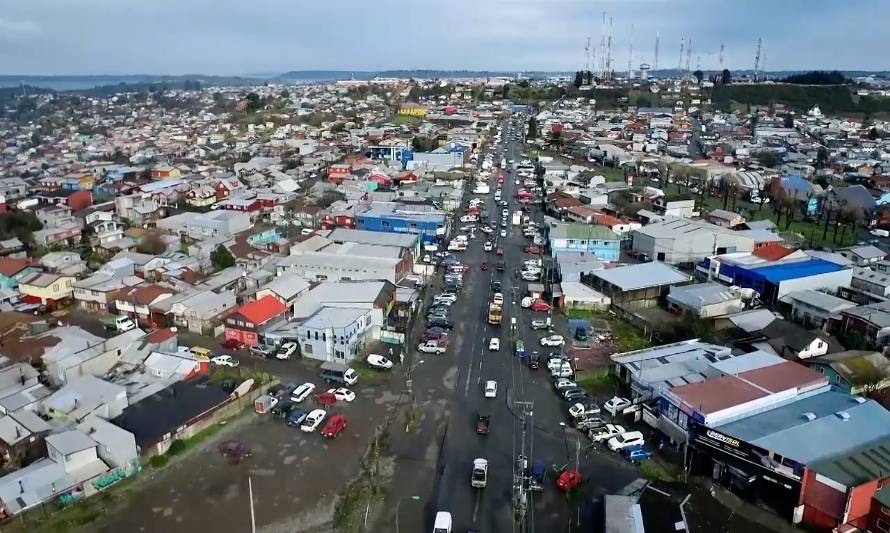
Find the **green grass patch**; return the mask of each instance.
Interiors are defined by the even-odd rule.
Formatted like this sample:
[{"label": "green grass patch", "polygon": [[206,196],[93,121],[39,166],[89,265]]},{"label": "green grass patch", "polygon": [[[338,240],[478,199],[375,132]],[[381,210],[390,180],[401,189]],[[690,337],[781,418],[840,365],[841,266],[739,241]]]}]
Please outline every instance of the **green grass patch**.
[{"label": "green grass patch", "polygon": [[611,327],[611,331],[613,339],[613,343],[619,352],[634,351],[653,346],[648,337],[644,336],[643,332],[628,322],[618,317],[608,313],[579,309],[567,309],[564,314],[569,318],[576,319],[585,319],[593,322],[598,321],[606,321]]},{"label": "green grass patch", "polygon": [[266,372],[259,370],[241,366],[234,368],[215,366],[210,369],[210,379],[211,383],[218,384],[227,379],[234,379],[239,383],[253,378],[258,385],[265,385],[269,383],[273,380],[273,376]]},{"label": "green grass patch", "polygon": [[595,394],[597,393],[610,392],[617,390],[618,383],[616,378],[613,374],[605,373],[604,374],[591,376],[586,376],[576,381],[578,385],[588,391]]},{"label": "green grass patch", "polygon": [[413,125],[421,123],[424,119],[420,117],[411,116],[407,115],[396,115],[392,118],[391,122],[396,125]]},{"label": "green grass patch", "polygon": [[678,466],[666,462],[654,456],[652,459],[642,462],[637,466],[641,477],[651,481],[674,482],[680,480],[682,476],[682,469]]},{"label": "green grass patch", "polygon": [[381,381],[387,379],[390,372],[394,371],[396,367],[395,366],[390,370],[380,370],[369,367],[365,365],[357,365],[352,367],[358,375],[360,380],[375,381]]}]

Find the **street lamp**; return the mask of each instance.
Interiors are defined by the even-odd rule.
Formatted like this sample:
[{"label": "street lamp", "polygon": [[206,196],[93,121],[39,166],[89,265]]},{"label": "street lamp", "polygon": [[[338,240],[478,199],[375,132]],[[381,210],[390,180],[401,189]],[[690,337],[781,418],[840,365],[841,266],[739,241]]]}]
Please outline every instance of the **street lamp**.
[{"label": "street lamp", "polygon": [[413,501],[420,501],[421,497],[418,495],[413,495],[409,497],[403,497],[398,500],[396,508],[396,533],[399,533],[399,515],[400,505],[402,501],[409,498]]}]

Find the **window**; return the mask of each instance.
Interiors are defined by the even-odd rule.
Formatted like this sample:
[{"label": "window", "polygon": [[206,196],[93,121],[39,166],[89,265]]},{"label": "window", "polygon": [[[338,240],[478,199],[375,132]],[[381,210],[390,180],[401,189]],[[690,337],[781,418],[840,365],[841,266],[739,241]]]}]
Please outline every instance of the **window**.
[{"label": "window", "polygon": [[318,331],[315,331],[314,334],[314,340],[318,341],[319,339],[319,335]]},{"label": "window", "polygon": [[304,353],[307,354],[311,354],[313,353],[312,346],[311,344],[304,344],[302,348]]},{"label": "window", "polygon": [[876,522],[876,526],[880,531],[887,532],[890,528],[890,522],[887,521],[882,518],[878,518]]},{"label": "window", "polygon": [[58,292],[59,290],[59,284],[57,283],[55,284],[53,284],[53,292]]}]

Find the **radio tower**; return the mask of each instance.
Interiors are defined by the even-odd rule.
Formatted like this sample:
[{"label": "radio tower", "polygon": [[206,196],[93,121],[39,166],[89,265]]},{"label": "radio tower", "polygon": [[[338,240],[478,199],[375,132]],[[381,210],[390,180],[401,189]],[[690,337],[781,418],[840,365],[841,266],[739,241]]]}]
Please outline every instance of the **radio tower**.
[{"label": "radio tower", "polygon": [[754,81],[757,81],[759,77],[759,73],[761,57],[762,47],[762,38],[758,38],[757,47],[755,58],[754,67]]},{"label": "radio tower", "polygon": [[627,78],[629,81],[632,77],[632,68],[633,48],[633,44],[634,28],[633,23],[631,27],[630,39],[628,60],[627,73]]},{"label": "radio tower", "polygon": [[588,36],[586,41],[584,62],[582,66],[582,71],[589,71],[591,67],[590,43],[590,37]]},{"label": "radio tower", "polygon": [[686,76],[690,72],[690,65],[692,49],[692,38],[690,37],[687,43],[686,56],[686,62],[685,66]]},{"label": "radio tower", "polygon": [[609,20],[609,25],[607,45],[607,56],[606,60],[607,66],[607,76],[611,80],[613,67],[612,62],[611,50],[612,38],[612,31],[613,27],[612,18],[610,15]]},{"label": "radio tower", "polygon": [[677,70],[681,72],[682,72],[683,61],[683,57],[685,48],[685,37],[682,37],[681,40],[680,51]]},{"label": "radio tower", "polygon": [[725,47],[724,43],[721,43],[719,51],[718,62],[719,69],[722,73],[724,61],[724,55]]},{"label": "radio tower", "polygon": [[606,51],[606,27],[605,23],[606,19],[606,12],[603,10],[602,15],[601,31],[600,54],[600,77],[605,79],[606,63],[605,65]]},{"label": "radio tower", "polygon": [[654,63],[654,69],[657,71],[659,67],[659,47],[660,35],[657,31],[655,40]]}]

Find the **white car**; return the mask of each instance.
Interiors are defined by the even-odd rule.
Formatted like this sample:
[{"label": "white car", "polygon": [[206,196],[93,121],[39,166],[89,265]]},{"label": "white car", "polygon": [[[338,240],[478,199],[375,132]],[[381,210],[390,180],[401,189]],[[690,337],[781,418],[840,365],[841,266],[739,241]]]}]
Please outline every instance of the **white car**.
[{"label": "white car", "polygon": [[484,397],[487,398],[495,398],[497,394],[497,382],[493,380],[489,380],[485,382]]},{"label": "white car", "polygon": [[371,354],[367,356],[366,362],[370,367],[380,369],[391,369],[393,366],[393,362],[390,360],[380,355],[376,354]]},{"label": "white car", "polygon": [[495,292],[492,300],[494,304],[499,305],[503,305],[504,299],[503,294],[499,292]]},{"label": "white car", "polygon": [[568,411],[570,415],[574,418],[579,418],[583,416],[590,415],[595,415],[600,413],[600,409],[595,404],[575,403],[570,407]]},{"label": "white car", "polygon": [[238,366],[240,363],[229,355],[221,355],[212,358],[210,363],[220,366],[224,366],[234,368]]},{"label": "white car", "polygon": [[603,408],[610,414],[614,416],[620,413],[625,409],[631,405],[631,401],[625,398],[615,396],[604,403]]},{"label": "white car", "polygon": [[483,226],[479,229],[485,233],[488,234],[492,233],[494,230],[489,226]]},{"label": "white car", "polygon": [[631,432],[622,433],[608,440],[608,446],[611,451],[618,451],[633,446],[644,444],[644,437],[642,433],[638,431]]},{"label": "white car", "polygon": [[448,293],[443,293],[436,296],[435,296],[434,300],[437,301],[443,301],[447,300],[451,302],[452,303],[456,302],[457,298],[458,297],[454,294]]},{"label": "white car", "polygon": [[493,245],[490,241],[486,241],[488,242],[485,242],[483,247],[485,252],[491,252],[493,249]]},{"label": "white car", "polygon": [[333,394],[337,401],[344,401],[348,403],[353,401],[356,397],[355,393],[349,389],[345,387],[336,388],[328,389],[327,393]]},{"label": "white car", "polygon": [[541,346],[562,346],[565,342],[564,338],[560,335],[552,335],[545,337],[541,338],[540,342]]},{"label": "white car", "polygon": [[418,344],[417,350],[423,353],[444,354],[447,349],[445,346],[441,346],[437,341],[432,340],[424,343]]},{"label": "white car", "polygon": [[315,385],[307,382],[297,387],[291,394],[291,401],[295,403],[301,402],[307,397],[312,394],[315,388]]},{"label": "white car", "polygon": [[500,232],[500,237],[505,238],[507,237],[507,233],[506,229],[502,229]]},{"label": "white car", "polygon": [[490,339],[489,348],[490,351],[499,351],[500,346],[500,342],[499,338],[494,337]]},{"label": "white car", "polygon": [[297,343],[293,342],[289,342],[282,345],[276,353],[275,358],[281,360],[287,360],[297,351],[298,347]]},{"label": "white car", "polygon": [[[531,323],[531,329],[536,330],[547,329],[549,325],[545,320],[533,320]],[[529,302],[528,306],[522,306],[526,307],[530,306],[531,302]]]},{"label": "white car", "polygon": [[538,281],[540,276],[538,275],[540,274],[533,273],[529,273],[525,271],[524,271],[522,272],[521,273],[521,278],[525,281]]},{"label": "white car", "polygon": [[596,430],[593,430],[588,434],[593,442],[598,442],[607,441],[621,434],[625,433],[625,430],[623,426],[612,424],[606,424],[605,426]]},{"label": "white car", "polygon": [[326,416],[326,411],[322,409],[315,409],[308,414],[300,426],[301,431],[306,432],[314,432],[321,424]]},{"label": "white car", "polygon": [[564,378],[558,378],[554,383],[554,388],[558,391],[562,391],[578,387],[577,383],[570,379]]}]

